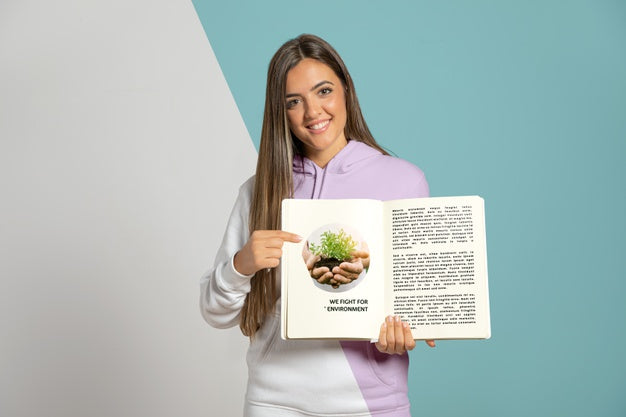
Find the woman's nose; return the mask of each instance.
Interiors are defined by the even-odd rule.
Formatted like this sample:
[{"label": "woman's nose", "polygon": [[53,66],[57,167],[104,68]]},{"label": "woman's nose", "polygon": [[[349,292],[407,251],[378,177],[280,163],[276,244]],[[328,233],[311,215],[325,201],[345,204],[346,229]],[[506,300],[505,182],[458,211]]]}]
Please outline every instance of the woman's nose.
[{"label": "woman's nose", "polygon": [[305,114],[308,120],[309,119],[314,119],[319,116],[322,112],[322,109],[320,103],[315,100],[311,100],[306,103]]}]

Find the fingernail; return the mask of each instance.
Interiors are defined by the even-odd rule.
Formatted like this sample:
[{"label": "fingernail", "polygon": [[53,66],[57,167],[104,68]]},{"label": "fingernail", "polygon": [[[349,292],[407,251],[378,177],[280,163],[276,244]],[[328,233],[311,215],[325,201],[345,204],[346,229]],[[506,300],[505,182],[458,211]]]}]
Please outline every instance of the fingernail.
[{"label": "fingernail", "polygon": [[383,322],[382,327],[384,328],[388,327],[387,326],[386,322]]},{"label": "fingernail", "polygon": [[400,317],[399,316],[395,316],[395,320],[396,322],[400,322]]},{"label": "fingernail", "polygon": [[392,323],[393,321],[393,316],[388,316],[387,318],[387,322]]},{"label": "fingernail", "polygon": [[402,324],[405,329],[408,329],[409,328],[409,324],[406,322],[405,322]]}]

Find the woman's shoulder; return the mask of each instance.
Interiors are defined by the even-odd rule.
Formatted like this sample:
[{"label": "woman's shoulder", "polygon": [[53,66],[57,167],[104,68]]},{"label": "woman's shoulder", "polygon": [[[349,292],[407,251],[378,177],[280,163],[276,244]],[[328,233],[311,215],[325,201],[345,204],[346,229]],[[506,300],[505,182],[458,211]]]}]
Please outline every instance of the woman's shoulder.
[{"label": "woman's shoulder", "polygon": [[[427,197],[429,194],[429,189],[425,174],[420,167],[409,161],[396,156],[383,154],[373,148],[371,148],[375,153],[362,164],[363,173],[370,179],[372,184],[377,183],[385,184],[385,188],[389,188],[387,194],[395,196],[383,199],[400,198]],[[363,144],[363,146],[370,146]]]},{"label": "woman's shoulder", "polygon": [[251,195],[254,189],[255,177],[255,175],[250,176],[245,182],[240,185],[239,189],[239,193],[242,194],[242,193]]},{"label": "woman's shoulder", "polygon": [[386,155],[366,144],[363,143],[359,145],[371,148],[370,156],[372,157],[367,161],[371,168],[375,168],[387,171],[391,174],[423,177],[424,175],[423,171],[416,165],[409,161],[393,155]]},{"label": "woman's shoulder", "polygon": [[253,197],[254,186],[254,182],[255,176],[253,175],[240,185],[238,191],[235,203],[235,209],[242,211],[248,211]]},{"label": "woman's shoulder", "polygon": [[390,155],[381,155],[381,163],[398,170],[404,171],[408,173],[412,173],[418,175],[424,175],[422,170],[418,166],[413,163],[409,161],[396,156]]}]

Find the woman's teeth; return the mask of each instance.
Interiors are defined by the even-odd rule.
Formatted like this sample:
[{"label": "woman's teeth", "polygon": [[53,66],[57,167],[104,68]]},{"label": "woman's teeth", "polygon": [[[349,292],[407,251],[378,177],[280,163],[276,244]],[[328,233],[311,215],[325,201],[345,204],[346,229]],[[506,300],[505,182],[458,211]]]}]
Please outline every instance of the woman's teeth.
[{"label": "woman's teeth", "polygon": [[322,128],[326,126],[329,122],[328,120],[323,122],[322,122],[309,126],[309,128],[313,130],[317,130]]}]

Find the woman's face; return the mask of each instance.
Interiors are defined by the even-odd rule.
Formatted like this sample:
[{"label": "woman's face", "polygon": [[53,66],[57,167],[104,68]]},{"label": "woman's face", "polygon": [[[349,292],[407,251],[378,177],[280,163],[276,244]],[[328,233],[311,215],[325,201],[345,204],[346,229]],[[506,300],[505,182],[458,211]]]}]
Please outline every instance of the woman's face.
[{"label": "woman's face", "polygon": [[289,126],[294,135],[302,142],[305,155],[319,166],[324,167],[347,143],[344,131],[347,119],[344,88],[342,83],[331,68],[317,60],[305,58],[287,73],[286,86],[286,108]]}]

